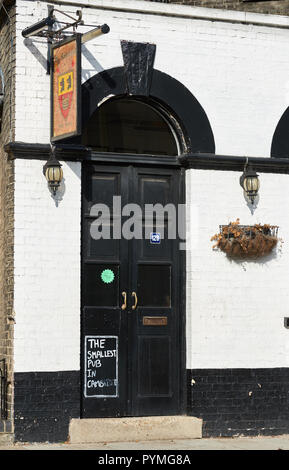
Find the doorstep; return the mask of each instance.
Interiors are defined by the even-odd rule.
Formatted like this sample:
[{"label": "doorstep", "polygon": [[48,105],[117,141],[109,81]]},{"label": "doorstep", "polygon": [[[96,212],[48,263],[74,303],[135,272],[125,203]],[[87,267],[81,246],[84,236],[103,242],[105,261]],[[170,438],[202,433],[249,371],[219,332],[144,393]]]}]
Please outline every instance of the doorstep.
[{"label": "doorstep", "polygon": [[69,427],[69,439],[71,444],[86,443],[109,442],[146,441],[154,440],[197,439],[202,437],[202,419],[189,416],[155,416],[151,417],[110,418],[71,419]]}]

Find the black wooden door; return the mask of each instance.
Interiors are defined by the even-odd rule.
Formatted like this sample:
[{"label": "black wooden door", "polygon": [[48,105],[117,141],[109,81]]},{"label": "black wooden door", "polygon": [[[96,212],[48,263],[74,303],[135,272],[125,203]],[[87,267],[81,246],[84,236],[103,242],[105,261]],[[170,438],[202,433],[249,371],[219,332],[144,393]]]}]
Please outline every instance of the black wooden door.
[{"label": "black wooden door", "polygon": [[[182,179],[180,170],[126,166],[103,166],[88,164],[84,166],[83,188],[82,277],[82,374],[83,381],[82,417],[136,416],[180,414],[182,410],[183,362],[183,344],[182,340],[183,326],[183,266],[178,237],[168,239],[168,229],[182,199]],[[102,218],[103,222],[101,229],[107,235],[110,227],[110,239],[94,239],[91,235],[93,225],[97,219],[97,212],[91,208],[96,204],[104,204],[110,208],[110,214]],[[138,219],[142,228],[142,237],[132,223],[135,237],[120,236],[119,228],[131,218],[133,207],[125,204],[136,204],[140,209],[134,213],[134,220]],[[171,211],[159,212],[160,219],[155,217],[147,204],[171,207]],[[113,214],[113,196],[121,196],[122,217],[115,204]],[[113,230],[120,237],[113,238]]]}]

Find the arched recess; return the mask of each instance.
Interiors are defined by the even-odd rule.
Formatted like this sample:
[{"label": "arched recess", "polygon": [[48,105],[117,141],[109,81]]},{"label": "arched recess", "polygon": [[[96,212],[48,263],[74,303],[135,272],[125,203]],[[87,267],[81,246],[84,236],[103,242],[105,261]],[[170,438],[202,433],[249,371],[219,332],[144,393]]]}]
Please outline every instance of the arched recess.
[{"label": "arched recess", "polygon": [[[154,69],[152,76],[152,80],[149,96],[135,96],[151,105],[164,111],[174,126],[175,131],[177,132],[181,148],[181,153],[197,152],[208,153],[215,153],[215,145],[213,133],[207,116],[204,110],[198,101],[185,86],[175,79],[164,73]],[[88,121],[95,111],[103,102],[112,97],[131,96],[127,94],[124,67],[117,67],[101,72],[92,77],[82,85],[82,124],[83,130]]]},{"label": "arched recess", "polygon": [[289,123],[289,106],[280,119],[275,130],[272,141],[271,150],[271,157],[278,158],[289,158],[289,139],[288,135]]},{"label": "arched recess", "polygon": [[179,140],[174,129],[167,118],[158,110],[143,101],[130,96],[107,99],[100,107],[98,107],[88,121],[82,132],[82,144],[91,148],[97,152],[105,152],[127,154],[167,155],[172,156],[180,155],[180,149]]}]

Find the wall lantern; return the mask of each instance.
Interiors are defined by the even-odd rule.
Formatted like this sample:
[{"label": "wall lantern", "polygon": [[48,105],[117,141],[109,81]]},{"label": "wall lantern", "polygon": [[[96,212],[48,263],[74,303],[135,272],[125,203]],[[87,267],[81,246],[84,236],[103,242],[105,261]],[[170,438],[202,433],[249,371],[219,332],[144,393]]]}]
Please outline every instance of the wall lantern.
[{"label": "wall lantern", "polygon": [[248,157],[247,159],[244,168],[243,174],[241,175],[240,180],[240,184],[247,196],[250,200],[253,206],[256,197],[257,197],[260,186],[260,182],[258,178],[259,175],[254,171],[250,165],[249,165],[247,169],[248,161]]},{"label": "wall lantern", "polygon": [[50,157],[46,163],[43,167],[43,173],[45,176],[48,183],[48,185],[52,192],[54,196],[55,196],[63,177],[63,171],[61,167],[62,166],[59,161],[55,158],[54,151],[54,147],[52,146]]}]

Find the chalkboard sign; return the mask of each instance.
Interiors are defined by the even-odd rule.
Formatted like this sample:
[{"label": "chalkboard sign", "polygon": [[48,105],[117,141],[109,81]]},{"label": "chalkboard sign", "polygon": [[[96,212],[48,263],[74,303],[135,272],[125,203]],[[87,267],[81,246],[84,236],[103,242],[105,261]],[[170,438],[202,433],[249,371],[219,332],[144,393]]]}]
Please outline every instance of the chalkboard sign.
[{"label": "chalkboard sign", "polygon": [[94,397],[98,398],[109,397],[118,397],[118,336],[85,336],[85,369],[84,392],[85,398]]}]

